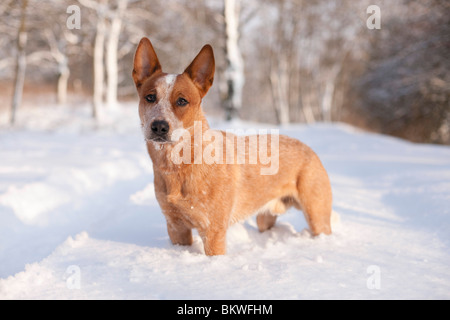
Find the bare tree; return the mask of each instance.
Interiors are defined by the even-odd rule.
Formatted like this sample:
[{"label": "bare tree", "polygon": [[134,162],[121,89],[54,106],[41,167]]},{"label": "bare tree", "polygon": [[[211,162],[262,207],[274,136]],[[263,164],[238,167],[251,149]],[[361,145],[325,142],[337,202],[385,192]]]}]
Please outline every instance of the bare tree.
[{"label": "bare tree", "polygon": [[293,68],[292,61],[294,53],[293,50],[295,44],[298,24],[297,20],[293,18],[292,13],[287,13],[292,9],[289,5],[286,0],[279,0],[277,4],[278,14],[270,59],[270,71],[269,76],[273,101],[273,105],[277,119],[278,124],[286,124],[290,122],[290,101],[289,97],[290,77],[290,70]]},{"label": "bare tree", "polygon": [[67,44],[64,36],[60,37],[57,39],[54,33],[54,30],[47,29],[45,31],[45,35],[49,44],[51,56],[53,57],[56,62],[58,66],[57,97],[58,104],[65,104],[67,101],[67,92],[68,82],[70,74],[69,63],[68,57],[66,53],[66,48]]},{"label": "bare tree", "polygon": [[116,9],[111,11],[110,25],[106,51],[106,60],[107,82],[106,99],[107,103],[110,108],[115,108],[117,105],[118,79],[119,72],[118,67],[118,49],[120,33],[121,31],[123,18],[128,4],[128,0],[118,0]]},{"label": "bare tree", "polygon": [[226,111],[226,116],[227,120],[231,120],[242,107],[242,100],[243,88],[245,80],[244,73],[244,64],[239,45],[239,31],[240,9],[240,0],[224,0],[224,11],[225,33],[226,40],[225,49],[226,66],[225,75],[226,88],[227,88],[222,101],[223,107]]},{"label": "bare tree", "polygon": [[25,25],[28,0],[22,0],[21,7],[20,25],[19,26],[17,40],[17,49],[16,64],[14,86],[13,101],[12,99],[11,112],[10,123],[13,124],[15,123],[15,119],[16,113],[18,107],[21,103],[24,84],[25,79],[26,63],[26,57],[25,48],[27,40],[27,33]]},{"label": "bare tree", "polygon": [[94,71],[94,81],[93,104],[92,115],[95,119],[98,115],[98,113],[103,104],[104,88],[104,48],[106,29],[106,24],[105,19],[106,9],[105,5],[107,0],[100,0],[97,9],[97,19],[95,40],[94,49],[93,59]]},{"label": "bare tree", "polygon": [[129,0],[118,0],[113,4],[108,0],[101,0],[97,1],[89,0],[79,0],[80,4],[88,8],[93,9],[96,15],[95,35],[93,55],[94,77],[93,110],[93,117],[97,117],[100,109],[103,105],[105,100],[107,105],[114,109],[117,105],[119,80],[118,56],[119,52],[119,43],[121,31]]},{"label": "bare tree", "polygon": [[105,41],[107,29],[106,22],[108,0],[101,0],[97,1],[87,0],[78,0],[80,4],[95,11],[96,16],[95,33],[93,56],[93,74],[94,78],[93,89],[93,94],[92,117],[97,118],[100,110],[103,105],[104,97],[105,72],[104,63]]},{"label": "bare tree", "polygon": [[425,0],[420,2],[407,1],[408,6],[399,8],[400,16],[384,17],[383,26],[379,32],[371,34],[367,55],[368,60],[364,61],[364,71],[356,80],[353,87],[358,93],[359,97],[358,102],[362,107],[357,111],[366,116],[368,127],[389,134],[402,137],[416,142],[429,142],[450,144],[450,80],[448,50],[450,43],[450,19],[448,14],[450,7],[449,2],[437,0]]}]

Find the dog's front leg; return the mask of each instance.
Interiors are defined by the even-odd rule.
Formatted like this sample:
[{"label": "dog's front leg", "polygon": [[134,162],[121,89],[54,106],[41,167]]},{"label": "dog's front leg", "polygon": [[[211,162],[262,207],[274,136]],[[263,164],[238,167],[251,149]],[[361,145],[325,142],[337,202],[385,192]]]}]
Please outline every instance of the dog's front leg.
[{"label": "dog's front leg", "polygon": [[172,243],[175,245],[192,245],[193,241],[192,232],[192,230],[184,225],[181,221],[167,217],[166,216],[167,223],[167,227],[168,233]]},{"label": "dog's front leg", "polygon": [[204,246],[205,254],[209,256],[218,255],[222,255],[226,254],[226,228],[211,228],[204,230],[198,230],[203,242]]}]

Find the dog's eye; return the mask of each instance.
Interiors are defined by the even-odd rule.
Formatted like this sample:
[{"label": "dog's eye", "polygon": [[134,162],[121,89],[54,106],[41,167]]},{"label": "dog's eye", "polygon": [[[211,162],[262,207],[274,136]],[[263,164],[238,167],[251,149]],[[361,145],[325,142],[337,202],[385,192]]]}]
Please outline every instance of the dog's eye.
[{"label": "dog's eye", "polygon": [[179,98],[176,102],[177,106],[178,106],[182,107],[187,105],[188,103],[188,101],[187,100],[183,98]]},{"label": "dog's eye", "polygon": [[156,101],[156,94],[150,94],[146,96],[145,97],[146,101],[150,103],[155,103]]}]

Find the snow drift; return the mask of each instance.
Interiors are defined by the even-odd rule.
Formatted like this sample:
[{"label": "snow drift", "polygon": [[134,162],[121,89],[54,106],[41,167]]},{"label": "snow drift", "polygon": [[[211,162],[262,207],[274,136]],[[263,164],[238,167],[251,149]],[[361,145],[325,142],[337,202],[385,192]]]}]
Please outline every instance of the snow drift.
[{"label": "snow drift", "polygon": [[[264,233],[258,233],[254,218],[231,227],[227,235],[228,251],[227,256],[209,257],[204,256],[200,238],[196,234],[193,247],[171,246],[166,230],[165,221],[154,196],[152,169],[140,132],[135,108],[124,107],[121,113],[103,121],[102,125],[86,125],[83,112],[75,117],[67,110],[58,121],[52,118],[46,124],[33,122],[31,114],[21,120],[19,129],[0,129],[0,299],[300,299],[450,299],[450,293],[450,147],[413,144],[386,136],[364,133],[343,124],[294,125],[280,128],[280,132],[297,138],[311,146],[321,158],[330,175],[334,196],[334,210],[339,213],[341,222],[335,226],[333,235],[310,238],[302,213],[293,209],[279,218],[275,227]],[[262,126],[241,122],[229,124],[211,122],[213,128],[253,128]]]}]

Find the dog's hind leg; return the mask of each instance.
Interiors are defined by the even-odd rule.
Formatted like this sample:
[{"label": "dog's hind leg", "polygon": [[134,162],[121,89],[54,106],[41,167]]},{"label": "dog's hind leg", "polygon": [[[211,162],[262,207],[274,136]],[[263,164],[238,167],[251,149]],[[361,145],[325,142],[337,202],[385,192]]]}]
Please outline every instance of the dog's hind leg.
[{"label": "dog's hind leg", "polygon": [[266,204],[265,206],[257,216],[256,219],[259,231],[263,232],[273,227],[274,226],[278,215],[285,213],[293,204],[294,206],[295,199],[290,196],[287,196],[276,199],[274,199]]},{"label": "dog's hind leg", "polygon": [[332,209],[332,192],[330,182],[326,172],[317,156],[310,161],[310,165],[304,169],[298,180],[298,193],[300,208],[303,212],[309,226],[310,230],[314,236],[321,234],[331,234],[331,221],[330,221]]},{"label": "dog's hind leg", "polygon": [[273,227],[275,224],[277,217],[277,216],[272,214],[268,211],[264,212],[257,215],[256,220],[258,228],[260,232],[263,232]]}]

